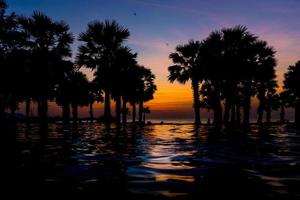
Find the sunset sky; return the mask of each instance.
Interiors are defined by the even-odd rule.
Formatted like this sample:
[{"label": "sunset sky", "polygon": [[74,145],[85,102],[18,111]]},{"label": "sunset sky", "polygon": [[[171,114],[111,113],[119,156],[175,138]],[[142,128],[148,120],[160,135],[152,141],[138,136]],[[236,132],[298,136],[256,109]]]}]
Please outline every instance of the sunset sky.
[{"label": "sunset sky", "polygon": [[[174,49],[177,44],[186,43],[189,39],[202,40],[212,31],[240,24],[247,26],[250,32],[254,33],[274,47],[277,52],[276,56],[278,63],[277,71],[279,83],[282,82],[283,74],[289,65],[293,64],[300,59],[300,0],[255,0],[251,1],[235,0],[209,0],[205,1],[195,0],[113,0],[106,1],[98,0],[7,0],[9,11],[14,11],[19,14],[29,15],[36,10],[41,11],[56,20],[63,20],[67,22],[76,38],[80,32],[85,30],[88,22],[95,20],[115,19],[119,23],[128,28],[131,34],[130,39],[125,43],[138,53],[138,62],[152,69],[157,78],[158,90],[155,95],[155,99],[148,103],[154,117],[164,116],[169,117],[175,116],[182,117],[192,116],[192,106],[190,85],[170,84],[167,80],[168,73],[167,68],[171,63],[168,56]],[[79,43],[75,42],[72,47],[75,56]],[[57,108],[52,107],[52,113],[56,112]],[[82,109],[82,116],[86,111]]]}]

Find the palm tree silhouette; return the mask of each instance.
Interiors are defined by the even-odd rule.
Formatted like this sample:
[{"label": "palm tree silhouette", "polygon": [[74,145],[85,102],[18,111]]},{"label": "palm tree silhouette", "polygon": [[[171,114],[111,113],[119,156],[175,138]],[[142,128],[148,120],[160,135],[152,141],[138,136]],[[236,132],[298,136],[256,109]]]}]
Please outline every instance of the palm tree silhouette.
[{"label": "palm tree silhouette", "polygon": [[[223,94],[225,99],[225,105],[224,122],[227,123],[229,118],[229,112],[231,109],[231,119],[232,125],[240,116],[239,111],[241,106],[243,106],[243,124],[245,127],[249,127],[250,111],[251,101],[251,97],[255,94],[253,82],[255,78],[256,74],[256,68],[260,63],[262,55],[257,47],[260,43],[255,35],[249,32],[246,27],[239,25],[232,28],[226,28],[221,31],[222,35],[222,39],[224,47],[224,52],[222,52],[223,61],[222,62],[225,68],[221,73],[224,74]],[[266,45],[263,41],[262,43]]]},{"label": "palm tree silhouette", "polygon": [[264,110],[268,111],[267,114],[268,114],[266,119],[269,121],[268,116],[270,112],[270,107],[266,105],[267,103],[267,99],[270,103],[270,98],[274,95],[278,86],[277,84],[275,72],[276,61],[274,57],[275,53],[275,52],[272,47],[267,47],[267,42],[263,41],[259,41],[255,43],[255,47],[258,53],[257,54],[257,59],[255,77],[255,86],[257,93],[257,99],[259,100],[258,113],[258,118],[257,123],[262,125],[262,121],[263,115]]},{"label": "palm tree silhouette", "polygon": [[[1,74],[0,80],[0,115],[0,119],[4,118],[5,112],[5,93],[3,85],[4,85],[4,78]],[[5,24],[5,11],[7,7],[6,2],[1,0],[0,3],[0,22],[1,26],[0,27],[0,31],[1,35],[6,32],[4,24]],[[3,46],[5,45],[5,41],[3,37],[0,37],[0,46],[1,44],[0,53],[0,60],[2,63],[5,62],[5,57],[6,53],[4,50]],[[2,68],[1,71],[3,70]],[[2,74],[4,73],[0,73]]]},{"label": "palm tree silhouette", "polygon": [[70,79],[71,91],[71,103],[73,119],[73,122],[77,122],[78,118],[78,106],[86,106],[90,104],[89,87],[89,83],[87,79],[86,75],[79,71],[75,71],[71,73],[69,79]]},{"label": "palm tree silhouette", "polygon": [[154,94],[157,89],[157,87],[155,83],[154,82],[155,76],[150,69],[143,67],[145,66],[140,66],[139,65],[137,73],[138,71],[137,79],[138,77],[137,94],[137,99],[139,106],[139,114],[138,118],[140,124],[141,123],[143,122],[142,116],[144,109],[144,102],[146,102],[151,100],[154,98]]},{"label": "palm tree silhouette", "polygon": [[62,105],[62,109],[63,113],[62,114],[64,123],[68,123],[70,119],[70,107],[72,107],[72,110],[73,122],[77,122],[78,118],[78,106],[85,106],[90,105],[91,101],[90,90],[90,84],[87,79],[86,75],[79,71],[75,68],[73,68],[73,63],[66,61],[65,66],[71,67],[71,70],[68,70],[65,74],[62,81],[58,84],[55,90],[56,90],[56,102],[58,105]]},{"label": "palm tree silhouette", "polygon": [[223,60],[222,51],[223,53],[223,47],[222,34],[216,31],[211,33],[202,43],[200,51],[200,59],[199,60],[202,66],[202,71],[204,79],[203,88],[207,91],[202,94],[208,95],[206,97],[209,101],[212,108],[214,112],[214,119],[213,123],[216,130],[220,130],[222,125],[222,107],[221,102],[222,98],[223,76],[224,75],[222,66]]},{"label": "palm tree silhouette", "polygon": [[246,27],[238,25],[232,28],[225,28],[221,30],[223,46],[224,50],[222,53],[222,65],[226,68],[222,71],[224,84],[223,85],[222,92],[224,96],[225,101],[224,118],[225,125],[228,124],[229,118],[229,113],[231,109],[231,124],[234,125],[236,124],[238,105],[241,101],[240,100],[241,95],[237,95],[242,92],[242,82],[248,74],[244,72],[247,65],[247,60],[249,60],[249,52],[251,45],[256,39],[251,33],[249,33]]},{"label": "palm tree silhouette", "polygon": [[[146,71],[145,68],[137,64],[134,67],[130,68],[129,72],[128,70],[127,81],[130,86],[129,88],[132,88],[129,90],[127,90],[127,94],[126,97],[128,102],[132,107],[132,122],[135,123],[136,121],[136,105],[138,102],[140,106],[140,110],[142,106],[143,108],[143,103],[140,101],[143,101],[144,96],[145,82],[144,76]],[[141,124],[142,120],[140,117],[140,111],[139,114],[139,121]]]},{"label": "palm tree silhouette", "polygon": [[60,68],[62,72],[63,73],[59,73],[58,79],[58,83],[55,87],[55,99],[57,104],[61,106],[62,106],[62,114],[63,122],[65,123],[69,123],[71,110],[70,109],[73,94],[71,93],[75,90],[73,90],[70,77],[72,73],[76,70],[74,64],[70,61],[62,61],[60,64]]},{"label": "palm tree silhouette", "polygon": [[5,108],[10,108],[11,112],[14,113],[18,106],[18,102],[22,100],[23,96],[22,97],[23,92],[17,83],[19,82],[22,77],[24,69],[25,63],[23,59],[26,58],[23,50],[24,40],[24,34],[19,30],[18,23],[18,16],[14,13],[7,14],[6,12],[7,6],[6,2],[1,0],[0,3],[0,64],[1,68],[0,81],[0,118],[2,119],[5,114]]},{"label": "palm tree silhouette", "polygon": [[114,62],[116,52],[122,44],[129,36],[129,30],[121,26],[115,21],[109,21],[107,20],[103,22],[96,21],[89,23],[86,31],[81,33],[78,40],[84,43],[79,46],[79,52],[77,56],[77,63],[81,66],[85,66],[94,70],[94,74],[98,83],[100,84],[105,93],[105,97],[104,118],[106,122],[110,122],[111,120],[110,97],[111,93],[112,78],[114,75],[112,72],[112,66]]},{"label": "palm tree silhouette", "polygon": [[270,91],[267,95],[266,102],[266,123],[269,124],[271,123],[271,114],[273,110],[278,110],[280,106],[280,98],[278,94],[276,94],[276,90],[272,90],[274,91]]},{"label": "palm tree silhouette", "polygon": [[143,121],[146,122],[146,114],[150,114],[151,112],[149,107],[145,107],[143,110]]},{"label": "palm tree silhouette", "polygon": [[257,82],[257,88],[258,92],[257,93],[257,97],[259,101],[258,110],[258,118],[257,122],[258,124],[262,124],[263,115],[264,109],[266,112],[266,120],[269,124],[270,120],[270,114],[271,108],[275,106],[276,107],[274,104],[276,104],[275,101],[278,101],[276,94],[275,96],[276,90],[277,86],[278,88],[276,81],[272,80],[265,79],[264,81],[266,81],[265,83],[261,83]]},{"label": "palm tree silhouette", "polygon": [[249,125],[251,98],[255,93],[255,87],[257,88],[258,96],[261,101],[261,106],[264,110],[263,100],[266,94],[267,89],[272,90],[276,85],[274,68],[276,64],[274,57],[275,52],[272,47],[269,47],[266,42],[258,40],[258,38],[249,32],[246,27],[242,26],[234,26],[236,27],[223,29],[219,31],[212,32],[201,44],[198,57],[198,66],[202,66],[201,68],[203,84],[203,90],[206,90],[202,94],[203,98],[209,101],[211,107],[214,111],[214,120],[215,128],[220,129],[222,122],[222,107],[221,102],[224,98],[224,122],[227,126],[229,122],[229,116],[231,116],[230,124],[235,125],[239,124],[241,120],[240,110],[243,105],[243,123],[247,128]]},{"label": "palm tree silhouette", "polygon": [[7,5],[5,1],[4,0],[0,0],[0,16],[3,16],[6,8],[7,8]]},{"label": "palm tree silhouette", "polygon": [[71,56],[71,50],[70,45],[73,41],[73,36],[69,31],[69,27],[64,21],[52,21],[52,19],[40,12],[34,12],[31,17],[20,17],[20,23],[24,32],[27,34],[27,44],[31,55],[30,60],[30,70],[33,74],[35,84],[33,89],[34,91],[34,97],[38,103],[38,110],[39,118],[43,121],[47,120],[48,104],[48,100],[53,94],[54,85],[57,83],[57,73],[60,71],[58,63],[65,58]]},{"label": "palm tree silhouette", "polygon": [[285,91],[282,91],[279,95],[280,112],[280,121],[282,124],[285,123],[286,119],[285,121],[285,107],[289,107],[290,106],[292,101],[291,97],[288,92],[284,90]]},{"label": "palm tree silhouette", "polygon": [[[94,118],[93,109],[93,102],[103,101],[102,90],[105,96],[104,118],[105,122],[111,122],[111,98],[116,101],[116,123],[120,124],[122,115],[122,121],[125,126],[129,112],[127,105],[132,104],[132,118],[134,123],[136,116],[136,104],[139,106],[138,118],[140,123],[145,121],[145,113],[144,102],[151,100],[157,88],[154,82],[155,77],[151,70],[137,64],[137,54],[132,52],[124,43],[130,35],[128,30],[120,25],[115,21],[94,21],[88,24],[86,31],[81,33],[79,37],[80,44],[76,60],[78,66],[67,60],[71,55],[70,45],[73,41],[73,37],[69,30],[69,26],[64,21],[54,21],[43,13],[35,12],[29,17],[19,17],[14,14],[6,15],[6,2],[0,0],[0,66],[4,66],[0,79],[0,117],[4,117],[6,107],[13,115],[21,102],[25,102],[25,112],[28,119],[32,100],[37,102],[39,118],[43,121],[47,120],[48,100],[55,100],[63,109],[63,122],[69,122],[71,107],[74,121],[78,119],[78,106],[89,105],[91,122]],[[183,85],[190,80],[193,92],[193,104],[195,116],[195,124],[200,125],[200,106],[214,110],[214,124],[217,129],[222,128],[222,121],[227,125],[238,125],[241,121],[241,108],[243,108],[243,125],[249,126],[251,98],[256,96],[259,102],[257,123],[262,124],[264,112],[266,115],[266,122],[270,123],[272,110],[281,109],[281,122],[284,122],[284,107],[289,106],[295,106],[295,123],[299,125],[300,115],[300,97],[298,83],[300,60],[285,73],[284,90],[279,96],[276,92],[278,86],[275,73],[276,62],[274,49],[256,36],[248,31],[246,27],[238,25],[232,28],[226,28],[213,32],[202,42],[191,40],[186,44],[178,45],[173,53],[168,56],[174,64],[168,67],[169,74],[168,78],[171,83],[177,81]],[[78,67],[85,67],[93,69],[95,79],[90,83],[84,74],[78,71]],[[9,83],[18,81],[23,82],[19,87]],[[200,104],[200,94],[202,99]]]},{"label": "palm tree silhouette", "polygon": [[90,120],[92,123],[94,119],[93,104],[96,102],[103,102],[103,97],[102,90],[98,88],[98,84],[93,81],[92,81],[88,83],[88,91],[89,107]]},{"label": "palm tree silhouette", "polygon": [[199,51],[201,44],[199,41],[190,40],[187,44],[181,45],[176,46],[176,52],[170,54],[169,58],[171,59],[174,65],[168,67],[169,74],[168,78],[171,83],[177,81],[182,84],[184,84],[191,79],[192,88],[193,92],[193,104],[195,116],[195,124],[198,125],[201,123],[200,118],[200,111],[199,88],[199,82],[201,81],[200,76],[200,67],[197,61],[199,55]]},{"label": "palm tree silhouette", "polygon": [[[128,47],[120,47],[116,52],[115,57],[115,61],[112,66],[112,73],[115,75],[112,77],[114,80],[111,87],[112,95],[116,102],[116,123],[120,125],[121,115],[121,109],[122,111],[122,121],[125,126],[127,119],[127,109],[126,104],[131,95],[132,96],[136,89],[136,79],[134,71],[136,67],[137,62],[136,61],[137,54],[132,53]],[[121,107],[121,99],[122,101],[122,110]],[[121,82],[123,84],[118,84]]]},{"label": "palm tree silhouette", "polygon": [[296,127],[300,128],[300,77],[300,60],[293,65],[289,66],[288,70],[284,75],[285,79],[284,80],[284,88],[289,95],[290,99],[291,105],[295,107],[295,123]]}]

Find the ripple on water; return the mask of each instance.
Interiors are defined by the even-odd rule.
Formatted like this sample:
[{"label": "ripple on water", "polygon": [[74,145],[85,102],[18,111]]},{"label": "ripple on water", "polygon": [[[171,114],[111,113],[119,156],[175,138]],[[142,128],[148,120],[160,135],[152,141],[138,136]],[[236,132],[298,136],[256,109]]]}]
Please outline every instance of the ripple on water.
[{"label": "ripple on water", "polygon": [[123,188],[120,193],[124,192],[124,195],[132,194],[169,197],[180,199],[190,196],[196,196],[200,197],[206,194],[214,195],[213,190],[217,188],[221,194],[233,194],[232,188],[237,188],[234,193],[242,193],[252,196],[256,194],[261,197],[272,197],[283,194],[283,198],[290,198],[299,197],[299,191],[297,185],[300,185],[300,134],[296,130],[291,130],[284,126],[272,126],[268,128],[260,129],[254,126],[249,133],[237,132],[232,132],[216,135],[211,133],[209,127],[202,127],[196,131],[193,125],[154,125],[142,127],[128,127],[126,131],[119,131],[113,126],[109,129],[100,124],[83,123],[76,125],[49,124],[48,128],[42,128],[35,124],[28,126],[24,124],[18,124],[16,130],[18,175],[24,183],[30,178],[37,183],[44,183],[63,186],[68,191],[77,191],[75,190],[94,192],[111,188]]}]

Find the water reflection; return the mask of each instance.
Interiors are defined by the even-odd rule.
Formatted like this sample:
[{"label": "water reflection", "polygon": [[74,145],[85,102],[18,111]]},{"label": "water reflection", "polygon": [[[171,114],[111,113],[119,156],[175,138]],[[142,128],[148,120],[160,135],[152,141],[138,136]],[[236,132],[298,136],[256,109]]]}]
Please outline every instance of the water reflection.
[{"label": "water reflection", "polygon": [[26,190],[29,194],[37,189],[51,194],[51,191],[62,192],[95,194],[101,191],[102,195],[131,197],[135,198],[165,198],[186,199],[207,196],[214,197],[218,196],[252,198],[256,197],[286,199],[298,198],[300,194],[297,187],[300,182],[300,144],[300,137],[298,132],[284,127],[273,126],[263,129],[256,127],[252,127],[249,133],[228,130],[217,135],[212,133],[209,127],[202,127],[198,130],[192,125],[154,125],[142,127],[129,127],[125,130],[119,130],[113,126],[109,127],[99,124],[82,123],[77,125],[50,124],[45,126],[18,124],[14,130],[16,137],[17,167],[16,174],[18,178],[16,185],[17,190]]}]

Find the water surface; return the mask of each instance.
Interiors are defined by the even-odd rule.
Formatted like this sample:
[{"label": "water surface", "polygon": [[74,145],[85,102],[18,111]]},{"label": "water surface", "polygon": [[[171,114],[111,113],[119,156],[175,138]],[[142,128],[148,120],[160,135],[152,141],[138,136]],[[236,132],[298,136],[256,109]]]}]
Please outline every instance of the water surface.
[{"label": "water surface", "polygon": [[255,126],[251,127],[251,131],[247,133],[240,131],[225,131],[221,133],[213,133],[206,125],[195,131],[194,125],[151,125],[143,127],[131,127],[119,130],[113,127],[108,128],[103,125],[95,123],[83,123],[76,125],[49,124],[47,128],[34,124],[29,126],[25,124],[18,124],[15,129],[16,143],[16,171],[15,191],[26,192],[29,196],[36,194],[37,190],[47,194],[97,195],[103,199],[118,197],[137,199],[207,199],[216,197],[246,199],[260,198],[269,199],[300,199],[299,187],[300,183],[300,134],[295,130],[280,126],[273,126],[261,129]]}]

